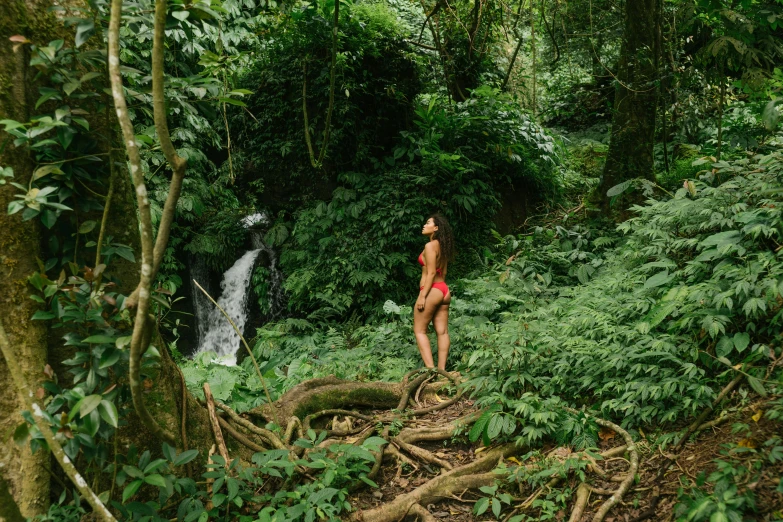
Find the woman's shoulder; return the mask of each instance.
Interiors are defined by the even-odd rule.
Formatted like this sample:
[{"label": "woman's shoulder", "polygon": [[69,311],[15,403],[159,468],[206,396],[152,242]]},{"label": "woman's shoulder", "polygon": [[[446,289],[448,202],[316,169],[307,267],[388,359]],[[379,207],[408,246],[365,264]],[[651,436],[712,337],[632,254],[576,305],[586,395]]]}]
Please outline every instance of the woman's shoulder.
[{"label": "woman's shoulder", "polygon": [[425,244],[425,250],[432,250],[439,251],[440,247],[439,240],[435,239]]}]

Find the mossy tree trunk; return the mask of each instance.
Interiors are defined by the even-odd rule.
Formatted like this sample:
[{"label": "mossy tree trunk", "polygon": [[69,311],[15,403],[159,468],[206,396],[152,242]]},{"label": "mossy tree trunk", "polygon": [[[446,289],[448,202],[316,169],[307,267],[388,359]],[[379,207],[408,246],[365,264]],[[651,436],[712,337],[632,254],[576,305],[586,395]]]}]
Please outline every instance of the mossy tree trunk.
[{"label": "mossy tree trunk", "polygon": [[610,146],[597,196],[603,207],[607,211],[609,199],[606,194],[609,189],[627,180],[637,178],[654,179],[653,147],[656,116],[658,67],[660,48],[659,36],[660,12],[659,0],[639,0],[625,2],[625,23],[618,66]]},{"label": "mossy tree trunk", "polygon": [[[17,189],[7,184],[0,187],[0,314],[3,318],[7,332],[28,383],[35,389],[44,376],[43,372],[47,359],[46,329],[43,323],[29,321],[37,306],[28,296],[31,292],[26,278],[38,269],[36,260],[40,255],[40,227],[37,220],[23,222],[19,214],[8,216],[6,210]],[[44,0],[5,0],[0,3],[0,118],[28,121],[37,91],[32,83],[35,72],[28,67],[29,57],[25,46],[14,49],[9,37],[20,34],[30,39],[49,39],[59,25],[47,8],[52,5]],[[2,451],[6,456],[5,480],[23,515],[28,516],[46,512],[49,501],[49,455],[42,451],[32,455],[29,448],[16,446],[11,436],[15,428],[23,422],[16,388],[7,384],[13,382],[3,359],[0,359],[0,382],[6,384],[0,391],[0,428]],[[12,141],[4,139],[4,146],[0,155],[0,166],[13,168],[15,182],[27,184],[32,174],[33,164],[26,151],[15,148]]]}]

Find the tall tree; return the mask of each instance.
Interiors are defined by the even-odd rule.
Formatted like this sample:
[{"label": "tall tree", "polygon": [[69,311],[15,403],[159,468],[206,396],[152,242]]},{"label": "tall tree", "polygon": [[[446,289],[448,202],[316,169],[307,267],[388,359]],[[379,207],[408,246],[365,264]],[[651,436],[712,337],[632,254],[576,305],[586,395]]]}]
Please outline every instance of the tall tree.
[{"label": "tall tree", "polygon": [[[0,185],[0,314],[3,318],[9,338],[27,382],[35,389],[44,376],[43,371],[47,361],[47,344],[46,329],[42,322],[29,320],[38,307],[29,297],[30,289],[26,279],[39,268],[35,259],[40,258],[40,222],[36,220],[22,221],[19,215],[7,215],[6,210],[16,191],[10,184]],[[53,37],[57,27],[61,26],[47,8],[52,6],[45,0],[31,1],[12,0],[0,2],[0,119],[29,120],[30,109],[35,102],[34,71],[28,66],[30,57],[26,47],[18,44],[21,37],[37,37],[45,41]],[[16,446],[9,435],[23,422],[20,412],[23,408],[15,387],[7,384],[13,381],[4,360],[0,356],[0,380],[4,385],[0,393],[0,429],[3,458],[2,472],[23,515],[30,517],[47,511],[49,490],[48,454],[42,451],[32,454],[29,448]],[[16,183],[27,185],[32,175],[34,164],[26,150],[15,147],[9,136],[5,135],[0,142],[0,168],[12,169]]]},{"label": "tall tree", "polygon": [[654,179],[653,159],[654,132],[656,119],[658,64],[660,53],[660,34],[659,30],[661,11],[659,0],[627,0],[625,4],[625,22],[617,73],[610,146],[602,177],[598,189],[598,197],[604,208],[608,208],[607,191],[614,186],[633,178]]}]

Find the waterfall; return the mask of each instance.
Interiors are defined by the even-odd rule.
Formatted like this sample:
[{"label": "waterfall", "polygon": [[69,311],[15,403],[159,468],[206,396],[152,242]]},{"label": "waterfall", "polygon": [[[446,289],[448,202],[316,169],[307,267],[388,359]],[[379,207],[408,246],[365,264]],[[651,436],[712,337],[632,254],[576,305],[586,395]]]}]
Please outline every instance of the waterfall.
[{"label": "waterfall", "polygon": [[[267,291],[269,303],[268,320],[280,319],[285,308],[282,274],[277,266],[277,256],[275,251],[263,242],[263,230],[255,227],[270,224],[266,213],[259,213],[244,217],[241,224],[249,230],[253,250],[246,251],[223,276],[221,284],[221,294],[217,302],[233,320],[239,330],[243,332],[248,316],[248,298],[251,288],[251,280],[256,259],[261,252],[266,253],[269,261],[269,277]],[[194,313],[197,324],[198,344],[196,354],[212,350],[221,358],[220,363],[236,365],[236,353],[240,346],[240,337],[220,311],[191,283],[194,299]],[[208,291],[208,272],[204,260],[194,256],[191,260],[191,278],[196,280]]]},{"label": "waterfall", "polygon": [[[240,332],[243,331],[247,318],[247,304],[253,267],[256,259],[262,249],[255,249],[245,252],[224,275],[221,284],[222,293],[217,302],[235,323]],[[221,362],[231,365],[236,364],[236,352],[240,345],[240,337],[223,315],[216,307],[211,306],[205,322],[199,325],[199,331],[205,333],[201,339],[196,354],[211,350],[223,359]]]}]

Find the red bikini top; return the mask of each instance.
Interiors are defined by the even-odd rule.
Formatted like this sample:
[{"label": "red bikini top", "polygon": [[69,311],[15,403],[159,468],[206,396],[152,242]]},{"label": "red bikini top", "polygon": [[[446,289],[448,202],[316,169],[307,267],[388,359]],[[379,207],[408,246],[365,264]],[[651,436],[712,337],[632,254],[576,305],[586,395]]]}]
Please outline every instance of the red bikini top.
[{"label": "red bikini top", "polygon": [[[420,254],[419,258],[418,256],[418,261],[421,266],[424,267],[425,265],[423,257],[423,254]],[[436,274],[442,276],[442,272],[440,268],[436,268]]]}]

